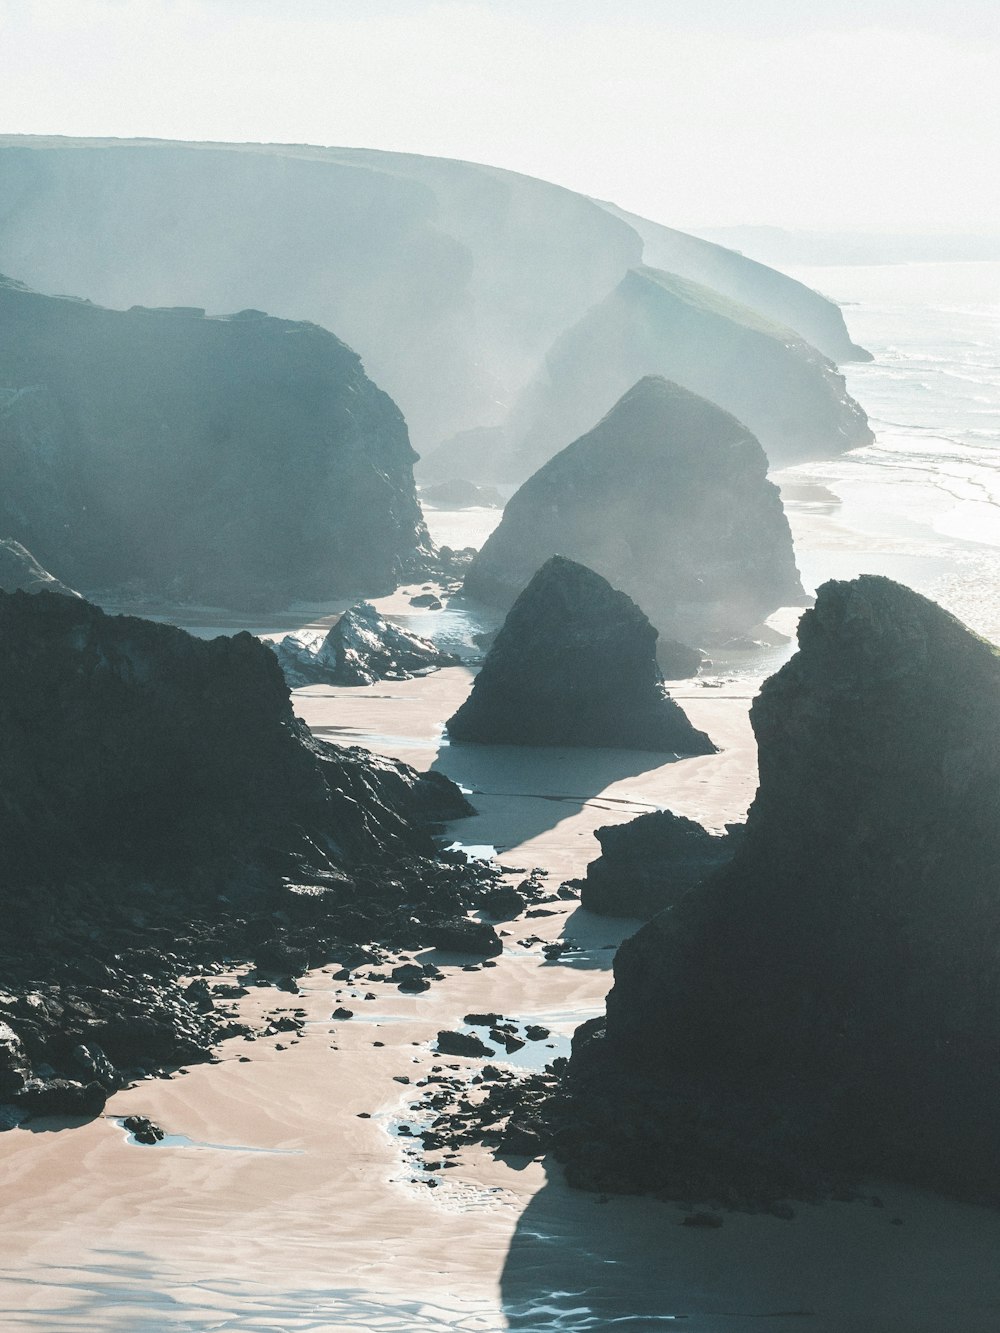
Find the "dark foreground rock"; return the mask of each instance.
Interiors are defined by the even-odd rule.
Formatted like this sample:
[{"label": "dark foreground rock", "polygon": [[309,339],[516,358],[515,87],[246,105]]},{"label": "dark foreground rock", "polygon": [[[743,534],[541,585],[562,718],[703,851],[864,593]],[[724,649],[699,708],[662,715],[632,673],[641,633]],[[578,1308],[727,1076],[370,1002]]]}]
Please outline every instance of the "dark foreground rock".
[{"label": "dark foreground rock", "polygon": [[303,632],[285,636],[274,648],[286,680],[291,688],[317,683],[337,685],[369,685],[380,679],[403,680],[458,662],[457,656],[439,650],[433,643],[386,620],[370,603],[363,602],[344,613],[327,634]]},{"label": "dark foreground rock", "polygon": [[516,601],[490,649],[468,699],[446,725],[453,739],[499,744],[595,746],[703,754],[715,751],[709,737],[692,727],[682,710],[665,692],[655,653],[657,633],[635,603],[592,569],[556,555],[542,566]]},{"label": "dark foreground rock", "polygon": [[765,684],[751,711],[760,755],[760,787],[734,860],[623,944],[605,1019],[583,1026],[575,1040],[568,1090],[573,1104],[554,1140],[575,1183],[745,1206],[774,1206],[781,1197],[816,1198],[873,1173],[992,1203],[1000,1203],[1000,1070],[995,1055],[1000,1034],[1000,898],[1000,654],[929,600],[882,577],[826,584],[800,624],[798,654]]},{"label": "dark foreground rock", "polygon": [[767,479],[767,461],[759,443],[739,421],[713,404],[664,379],[649,377],[634,385],[599,424],[545,464],[509,500],[500,523],[469,567],[464,586],[467,595],[491,605],[509,607],[544,561],[558,553],[588,565],[634,599],[661,633],[686,643],[720,641],[759,622],[781,605],[803,604],[804,597],[794,557],[790,532],[777,489]]},{"label": "dark foreground rock", "polygon": [[727,836],[712,835],[698,823],[665,810],[650,812],[624,824],[601,827],[594,833],[601,846],[601,856],[589,864],[581,888],[581,906],[601,915],[649,918],[672,905],[714,871],[732,859],[743,827],[732,825]]},{"label": "dark foreground rock", "polygon": [[62,583],[40,565],[38,561],[17,541],[9,538],[0,540],[0,591],[8,592],[21,591],[30,592],[48,591],[70,596],[79,596],[76,592]]},{"label": "dark foreground rock", "polygon": [[278,607],[293,601],[392,591],[402,574],[430,546],[412,482],[413,452],[402,415],[392,400],[368,379],[357,354],[324,329],[247,310],[228,318],[206,318],[199,309],[104,309],[85,301],[50,297],[0,278],[0,531],[24,543],[42,563],[77,588],[241,607]]},{"label": "dark foreground rock", "polygon": [[[0,593],[0,907],[5,925],[0,944],[0,1100],[36,1114],[92,1114],[109,1091],[140,1073],[204,1058],[220,1039],[246,1031],[226,1002],[243,991],[180,981],[228,960],[294,988],[289,978],[332,958],[348,960],[373,941],[410,951],[430,942],[436,926],[455,931],[469,908],[481,906],[500,873],[484,865],[436,859],[435,822],[468,814],[471,808],[449,780],[355,749],[338,749],[315,740],[294,714],[275,656],[250,634],[200,641],[173,627],[103,613],[81,598]],[[493,929],[469,920],[470,932]]]}]

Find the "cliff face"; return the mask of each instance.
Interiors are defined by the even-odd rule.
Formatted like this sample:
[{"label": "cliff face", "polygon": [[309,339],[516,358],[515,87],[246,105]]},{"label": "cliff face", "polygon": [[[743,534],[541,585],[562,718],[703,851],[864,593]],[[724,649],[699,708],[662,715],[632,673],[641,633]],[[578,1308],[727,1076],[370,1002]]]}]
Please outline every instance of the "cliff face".
[{"label": "cliff face", "polygon": [[71,596],[79,596],[76,592],[62,583],[42,567],[34,557],[20,543],[10,539],[2,539],[0,543],[0,590],[7,592],[21,591],[31,592],[48,591]]},{"label": "cliff face", "polygon": [[395,586],[400,567],[427,538],[413,488],[411,450],[404,421],[392,401],[368,380],[355,353],[326,331],[249,312],[227,319],[206,319],[199,310],[107,310],[81,301],[43,296],[8,280],[0,287],[0,526],[71,583],[86,590],[132,588],[158,596],[233,606],[271,606],[356,592],[384,592]]},{"label": "cliff face", "polygon": [[[499,425],[553,343],[614,289],[628,270],[643,262],[644,238],[635,224],[578,194],[543,181],[480,165],[405,154],[300,145],[185,144],[6,136],[0,142],[0,267],[45,290],[78,293],[109,306],[199,305],[217,313],[252,307],[333,329],[361,354],[369,374],[399,403],[421,454],[458,432]],[[822,299],[786,278],[811,312]],[[758,268],[731,251],[728,266],[737,272]],[[136,242],[154,235],[156,246]]]},{"label": "cliff face", "polygon": [[791,537],[778,492],[766,477],[767,463],[759,443],[737,420],[716,406],[663,379],[650,377],[635,385],[597,426],[545,464],[509,501],[502,520],[473,561],[464,584],[466,593],[492,605],[509,606],[540,565],[557,552],[588,565],[629,595],[663,633],[687,643],[748,628],[782,605],[801,603],[803,595],[793,556]]},{"label": "cliff face", "polygon": [[471,695],[446,725],[452,739],[504,744],[614,747],[696,754],[711,753],[715,748],[706,735],[692,727],[680,707],[666,695],[655,653],[657,633],[638,607],[597,573],[575,562],[556,555],[541,567],[514,603],[474,682]]},{"label": "cliff face", "polygon": [[645,266],[629,272],[616,289],[555,343],[536,382],[527,390],[508,421],[508,452],[497,465],[500,480],[518,480],[532,471],[604,413],[627,388],[643,375],[662,375],[730,412],[760,440],[772,467],[780,467],[870,444],[874,438],[863,409],[851,398],[835,365],[795,333],[699,284]]},{"label": "cliff face", "polygon": [[[866,576],[849,583],[828,583],[801,622],[798,654],[766,683],[751,712],[760,752],[760,788],[733,863],[643,928],[619,951],[603,1040],[598,1031],[580,1034],[574,1065],[586,1098],[602,1102],[592,1075],[602,1066],[619,1127],[600,1134],[603,1169],[631,1180],[645,1136],[647,1187],[713,1196],[823,1192],[840,1171],[886,1174],[994,1202],[1000,1199],[1000,1153],[995,1130],[1000,1088],[995,1052],[1000,1029],[1000,897],[1000,655],[934,604],[887,579]],[[670,1091],[642,1131],[637,1118],[662,1088]]]},{"label": "cliff face", "polygon": [[676,230],[606,204],[602,205],[633,227],[644,241],[644,264],[706,286],[744,307],[757,311],[771,322],[793,331],[834,362],[871,361],[871,354],[851,340],[840,308],[821,294],[777,270],[725,246]]}]

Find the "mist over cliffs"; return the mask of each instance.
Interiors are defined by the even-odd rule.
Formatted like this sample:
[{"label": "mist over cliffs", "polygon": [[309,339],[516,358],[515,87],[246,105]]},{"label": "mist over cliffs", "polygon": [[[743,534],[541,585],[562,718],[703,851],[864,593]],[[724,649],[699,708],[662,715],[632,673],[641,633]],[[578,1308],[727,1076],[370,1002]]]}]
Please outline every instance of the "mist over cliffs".
[{"label": "mist over cliffs", "polygon": [[331,333],[314,325],[277,320],[251,309],[226,319],[209,319],[198,309],[110,311],[84,301],[40,295],[9,279],[0,281],[0,531],[25,545],[43,566],[75,588],[136,591],[146,595],[232,606],[282,606],[293,600],[390,591],[404,566],[428,541],[413,486],[411,448],[402,416],[392,400],[366,377],[358,356]]},{"label": "mist over cliffs", "polygon": [[[526,387],[535,383],[557,341],[614,293],[629,272],[645,263],[671,263],[684,279],[712,285],[840,357],[856,356],[835,305],[798,283],[730,252],[622,215],[567,189],[499,169],[415,155],[297,145],[240,145],[7,137],[0,140],[0,268],[47,292],[68,292],[111,306],[194,305],[216,314],[251,307],[330,328],[360,354],[369,375],[396,400],[423,456],[458,433],[504,426]],[[852,445],[836,433],[823,439],[830,452]],[[609,408],[624,384],[600,403],[591,420]],[[462,475],[462,443],[449,475]],[[659,363],[639,372],[672,373]]]}]

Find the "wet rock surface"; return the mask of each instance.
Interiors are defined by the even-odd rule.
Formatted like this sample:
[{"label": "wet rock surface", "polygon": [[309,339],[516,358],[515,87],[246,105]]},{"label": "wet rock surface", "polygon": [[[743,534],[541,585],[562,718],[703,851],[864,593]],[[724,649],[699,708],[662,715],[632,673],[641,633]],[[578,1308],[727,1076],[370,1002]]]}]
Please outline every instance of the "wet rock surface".
[{"label": "wet rock surface", "polygon": [[44,295],[0,278],[0,482],[0,532],[25,543],[37,559],[77,589],[244,608],[277,608],[293,601],[392,591],[404,567],[430,548],[411,477],[414,457],[402,415],[392,400],[369,380],[356,353],[318,325],[275,319],[253,309],[228,318],[207,318],[195,308],[108,310],[84,301]]},{"label": "wet rock surface", "polygon": [[491,927],[463,917],[495,887],[500,871],[484,863],[437,859],[434,825],[472,810],[450,781],[356,749],[338,749],[316,741],[294,715],[275,656],[250,634],[200,641],[171,626],[106,614],[82,599],[20,592],[0,595],[0,899],[6,927],[0,945],[0,1101],[37,1114],[95,1114],[107,1093],[144,1073],[204,1059],[223,1037],[247,1033],[231,1008],[245,988],[231,983],[214,990],[204,977],[237,960],[249,978],[295,990],[293,977],[330,959],[352,964],[375,940],[396,951],[428,945],[436,931],[497,939]]},{"label": "wet rock surface", "polygon": [[512,607],[475,680],[469,698],[446,725],[452,739],[496,744],[596,746],[704,754],[715,750],[708,736],[692,727],[680,707],[666,695],[655,654],[657,633],[635,603],[592,569],[556,555],[541,567]]},{"label": "wet rock surface", "polygon": [[732,860],[743,826],[733,825],[727,835],[713,835],[694,821],[667,811],[653,811],[629,822],[597,829],[594,833],[601,847],[601,856],[589,864],[581,885],[581,905],[600,915],[648,918],[672,905],[721,866]]},{"label": "wet rock surface", "polygon": [[830,1196],[871,1172],[992,1204],[1000,1202],[1000,1157],[995,1130],[1000,1084],[994,1052],[1000,1028],[1000,971],[995,950],[1000,914],[994,889],[1000,860],[1000,654],[929,600],[883,577],[825,584],[799,626],[799,653],[765,684],[751,711],[760,754],[760,787],[734,860],[625,943],[618,953],[606,1017],[578,1029],[568,1081],[571,1107],[553,1141],[574,1183],[750,1207],[781,1207],[780,1199]]},{"label": "wet rock surface", "polygon": [[363,602],[348,610],[326,634],[305,632],[286,636],[273,647],[289,686],[295,688],[311,684],[367,685],[381,679],[406,680],[444,666],[453,665],[459,660],[455,655],[442,652],[431,642],[388,621],[369,603]]},{"label": "wet rock surface", "polygon": [[[687,644],[720,641],[755,625],[782,605],[803,604],[804,596],[795,563],[790,532],[778,491],[767,478],[767,459],[758,441],[737,419],[708,401],[662,378],[651,376],[636,383],[594,428],[561,451],[523,484],[507,504],[501,522],[470,565],[463,588],[468,595],[488,604],[508,608],[545,560],[557,553],[585,564],[629,595],[663,635]],[[687,675],[698,668],[692,660]]]}]

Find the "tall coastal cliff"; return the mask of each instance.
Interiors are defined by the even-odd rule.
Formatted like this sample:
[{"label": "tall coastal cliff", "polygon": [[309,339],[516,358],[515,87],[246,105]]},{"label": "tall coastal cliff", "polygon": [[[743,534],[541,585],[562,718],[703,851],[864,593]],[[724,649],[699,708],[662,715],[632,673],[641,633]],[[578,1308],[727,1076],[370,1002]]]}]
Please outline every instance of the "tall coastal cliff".
[{"label": "tall coastal cliff", "polygon": [[[194,143],[4,136],[0,142],[0,268],[43,290],[75,293],[112,307],[194,305],[218,314],[251,306],[332,329],[362,356],[367,372],[400,404],[418,451],[424,455],[457,433],[500,426],[558,339],[612,292],[631,268],[662,259],[643,254],[651,243],[638,221],[614,214],[594,201],[556,185],[497,168],[419,155],[303,145]],[[856,354],[846,335],[827,341],[826,329],[840,318],[836,306],[803,285],[730,252],[708,271],[704,241],[673,247],[679,274],[734,296],[807,338],[822,332],[821,350],[834,358]],[[591,419],[610,408],[613,395]]]},{"label": "tall coastal cliff", "polygon": [[663,635],[697,645],[705,635],[716,638],[747,629],[782,605],[802,603],[803,594],[793,555],[791,536],[778,491],[767,479],[767,461],[759,444],[740,422],[711,403],[662,378],[648,377],[636,384],[595,427],[540,468],[510,499],[501,522],[472,562],[463,587],[468,595],[495,606],[509,607],[534,573],[551,555],[560,554],[591,567],[632,598]]},{"label": "tall coastal cliff", "polygon": [[414,491],[407,427],[393,401],[368,379],[356,354],[326,330],[246,311],[230,318],[208,319],[200,309],[110,311],[84,301],[40,295],[9,279],[0,282],[0,530],[25,545],[42,564],[84,591],[127,589],[172,600],[274,608],[294,600],[388,591],[396,585],[402,566],[429,542]]},{"label": "tall coastal cliff", "polygon": [[765,684],[751,711],[760,754],[760,788],[733,861],[639,931],[619,952],[606,1020],[580,1029],[572,1062],[579,1123],[587,1119],[590,1148],[570,1137],[568,1154],[580,1183],[617,1182],[617,1187],[749,1204],[787,1196],[816,1197],[852,1177],[885,1175],[993,1203],[1000,1201],[1000,1150],[996,1134],[1000,1080],[995,1054],[1000,1028],[1000,896],[1000,654],[932,602],[882,577],[865,577],[826,584],[801,622],[798,654]]}]

